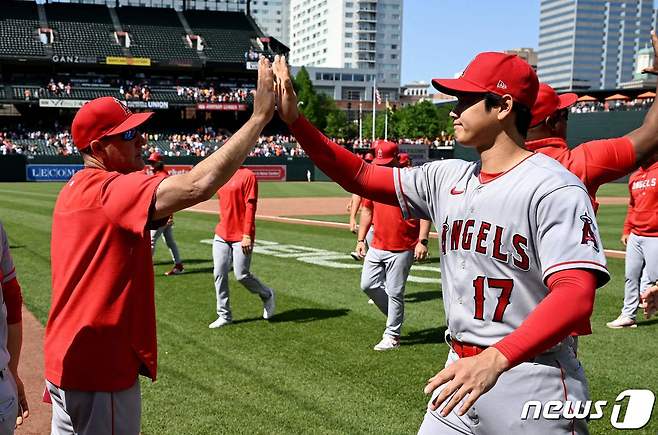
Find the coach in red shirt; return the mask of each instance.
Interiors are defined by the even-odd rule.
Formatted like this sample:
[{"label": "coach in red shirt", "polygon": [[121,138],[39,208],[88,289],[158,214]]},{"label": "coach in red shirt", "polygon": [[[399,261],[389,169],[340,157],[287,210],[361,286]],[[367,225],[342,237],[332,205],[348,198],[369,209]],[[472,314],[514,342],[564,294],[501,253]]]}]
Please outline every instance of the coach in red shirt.
[{"label": "coach in red shirt", "polygon": [[[374,346],[374,350],[381,351],[399,348],[401,329],[404,318],[404,295],[407,279],[414,259],[424,259],[427,255],[428,236],[431,224],[427,221],[415,219],[405,220],[399,207],[363,199],[356,251],[359,256],[365,256],[361,279],[361,288],[387,318],[386,328],[380,342]],[[398,146],[391,141],[375,141],[375,158],[372,162],[377,165],[394,167],[399,165],[398,154]],[[375,226],[372,242],[367,250],[365,239],[372,223]]]},{"label": "coach in red shirt", "polygon": [[188,173],[165,178],[146,175],[141,154],[145,141],[138,129],[153,113],[133,114],[122,102],[110,97],[99,98],[84,105],[77,113],[72,124],[73,139],[83,158],[85,168],[74,175],[60,192],[53,213],[51,251],[52,275],[52,299],[45,339],[45,374],[53,405],[52,434],[137,434],[140,430],[141,404],[138,373],[156,379],[157,363],[153,271],[150,248],[149,228],[157,227],[172,213],[208,199],[232,176],[257,140],[263,128],[272,117],[274,108],[273,77],[269,61],[263,58],[259,61],[258,82],[252,117],[222,148],[198,164]]},{"label": "coach in red shirt", "polygon": [[624,225],[621,242],[626,246],[624,303],[620,316],[616,319],[607,323],[608,327],[615,329],[636,327],[636,313],[640,303],[640,292],[658,280],[658,155],[654,155],[653,158],[643,163],[641,167],[630,176],[629,185],[630,200]]}]

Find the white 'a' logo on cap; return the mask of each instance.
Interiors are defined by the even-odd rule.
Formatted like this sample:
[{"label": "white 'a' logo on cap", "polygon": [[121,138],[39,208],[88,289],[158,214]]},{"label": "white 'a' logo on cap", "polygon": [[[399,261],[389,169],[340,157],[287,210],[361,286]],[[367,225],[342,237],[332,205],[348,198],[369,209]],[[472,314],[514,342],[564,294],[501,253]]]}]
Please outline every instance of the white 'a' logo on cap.
[{"label": "white 'a' logo on cap", "polygon": [[377,150],[377,156],[378,158],[382,158],[383,156],[383,152],[381,148]]},{"label": "white 'a' logo on cap", "polygon": [[499,80],[496,86],[498,88],[503,89],[507,89],[507,85],[501,80]]},{"label": "white 'a' logo on cap", "polygon": [[116,98],[113,98],[114,101],[123,109],[126,116],[128,116],[132,115],[132,113],[128,107],[122,102]]}]

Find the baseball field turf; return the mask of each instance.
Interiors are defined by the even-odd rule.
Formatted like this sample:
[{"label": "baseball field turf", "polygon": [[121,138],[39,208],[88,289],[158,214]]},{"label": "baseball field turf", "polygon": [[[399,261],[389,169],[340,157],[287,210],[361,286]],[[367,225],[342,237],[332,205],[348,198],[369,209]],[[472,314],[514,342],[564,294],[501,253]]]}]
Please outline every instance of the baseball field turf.
[{"label": "baseball field turf", "polygon": [[[210,245],[205,242],[212,238],[216,215],[184,212],[175,214],[175,233],[186,267],[185,275],[166,277],[162,275],[171,265],[165,245],[161,241],[155,259],[159,352],[159,377],[157,383],[143,382],[143,434],[412,434],[419,428],[427,400],[422,391],[425,381],[443,366],[448,349],[442,338],[445,325],[439,280],[436,239],[431,242],[432,261],[411,270],[415,280],[407,285],[406,314],[401,348],[397,351],[379,353],[372,350],[384,329],[385,319],[359,289],[360,267],[347,254],[354,247],[354,236],[346,230],[261,221],[257,222],[257,247],[251,271],[277,291],[277,313],[269,323],[261,319],[262,307],[260,300],[231,279],[231,296],[235,324],[215,331],[206,326],[216,318]],[[609,401],[602,420],[590,424],[592,434],[617,434],[610,424],[611,408],[619,392],[637,387],[658,392],[656,366],[658,359],[658,319],[640,322],[638,329],[610,330],[604,324],[618,316],[623,294],[623,260],[609,259],[612,281],[598,292],[592,321],[594,334],[581,339],[580,356],[589,377],[592,399]],[[0,217],[8,233],[27,307],[45,324],[50,298],[49,238],[52,207],[61,184],[0,184]],[[261,197],[347,196],[332,183],[260,183]],[[598,216],[606,248],[621,249],[618,240],[626,206],[602,206]],[[658,418],[656,411],[645,429],[623,433],[657,434]],[[618,185],[603,191],[612,195],[623,195],[625,190]]]}]

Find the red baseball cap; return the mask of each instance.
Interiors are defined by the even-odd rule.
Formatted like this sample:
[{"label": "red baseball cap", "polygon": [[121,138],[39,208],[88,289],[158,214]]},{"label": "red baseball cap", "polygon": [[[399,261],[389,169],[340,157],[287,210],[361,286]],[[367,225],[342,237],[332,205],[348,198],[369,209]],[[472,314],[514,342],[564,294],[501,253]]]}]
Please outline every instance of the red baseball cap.
[{"label": "red baseball cap", "polygon": [[153,114],[153,112],[132,113],[128,107],[117,99],[113,97],[102,97],[90,101],[84,104],[78,111],[73,120],[71,128],[74,143],[77,148],[81,150],[87,148],[92,141],[100,139],[104,137],[122,133],[137,127],[147,121]]},{"label": "red baseball cap", "polygon": [[398,154],[398,160],[401,167],[405,167],[410,165],[411,161],[411,160],[408,153],[402,152]]},{"label": "red baseball cap", "polygon": [[374,155],[371,153],[369,152],[365,154],[364,159],[365,161],[369,163],[373,161],[374,159]]},{"label": "red baseball cap", "polygon": [[573,105],[578,100],[578,95],[574,93],[567,93],[558,95],[552,87],[544,83],[540,83],[537,98],[531,111],[532,117],[530,126],[535,126],[557,111],[565,109]]},{"label": "red baseball cap", "polygon": [[477,55],[470,63],[459,78],[453,79],[433,79],[432,84],[439,91],[449,95],[457,93],[490,93],[501,95],[509,94],[517,102],[531,109],[535,101],[539,85],[537,76],[532,67],[518,56],[497,52],[484,52]]},{"label": "red baseball cap", "polygon": [[147,161],[156,162],[161,162],[163,161],[162,156],[159,152],[154,152],[152,153],[151,153],[147,160]]},{"label": "red baseball cap", "polygon": [[397,157],[399,152],[397,144],[393,142],[381,140],[374,141],[373,147],[375,151],[375,156],[373,163],[377,165],[385,165],[389,164]]}]

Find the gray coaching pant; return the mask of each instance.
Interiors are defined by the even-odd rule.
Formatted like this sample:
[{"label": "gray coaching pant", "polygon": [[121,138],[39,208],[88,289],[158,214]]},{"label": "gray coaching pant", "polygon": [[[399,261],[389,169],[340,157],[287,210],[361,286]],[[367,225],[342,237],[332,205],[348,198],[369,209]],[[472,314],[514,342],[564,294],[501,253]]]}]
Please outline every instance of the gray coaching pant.
[{"label": "gray coaching pant", "polygon": [[214,266],[213,273],[216,292],[217,306],[217,312],[218,316],[228,320],[232,320],[232,315],[230,306],[229,295],[228,275],[231,263],[232,262],[236,280],[251,292],[259,295],[263,302],[272,296],[273,290],[266,286],[255,277],[250,271],[251,255],[245,255],[242,250],[241,242],[227,242],[215,234],[213,245],[213,260]]},{"label": "gray coaching pant", "polygon": [[[524,362],[502,374],[492,389],[478,398],[473,407],[462,417],[457,415],[463,401],[458,405],[445,417],[440,416],[441,407],[434,411],[427,410],[418,435],[446,435],[450,434],[489,435],[511,434],[516,435],[555,435],[588,434],[588,428],[585,419],[565,419],[549,420],[541,417],[537,420],[530,418],[526,420],[521,419],[524,403],[529,400],[535,400],[544,404],[550,400],[565,401],[584,401],[589,399],[588,385],[583,368],[575,356],[570,336],[554,351],[544,353],[533,359],[533,362]],[[456,353],[451,349],[448,355],[446,367],[459,359]],[[433,394],[430,403],[437,397],[442,388],[438,388]],[[534,414],[535,407],[530,407],[529,417]]]},{"label": "gray coaching pant", "polygon": [[361,288],[374,302],[381,312],[387,315],[385,334],[399,338],[404,317],[404,295],[406,282],[414,259],[414,252],[411,250],[399,252],[393,252],[376,249],[371,247],[367,252],[364,262],[361,279]]},{"label": "gray coaching pant", "polygon": [[18,412],[17,388],[13,376],[9,370],[6,368],[0,371],[0,435],[10,435],[14,433],[14,429]]},{"label": "gray coaching pant", "polygon": [[632,319],[636,319],[636,313],[640,302],[639,298],[640,292],[658,279],[658,237],[651,237],[639,236],[631,233],[628,238],[626,247],[625,270],[625,280],[624,303],[621,314]]},{"label": "gray coaching pant", "polygon": [[161,235],[164,235],[165,242],[170,251],[173,260],[175,264],[180,264],[182,262],[177,245],[174,239],[173,232],[173,225],[164,225],[155,230],[151,230],[151,250],[153,256],[156,246],[157,242]]},{"label": "gray coaching pant", "polygon": [[116,392],[94,392],[62,389],[46,380],[46,385],[52,401],[51,435],[136,435],[140,433],[141,405],[140,386],[138,378],[134,385],[128,389]]}]

